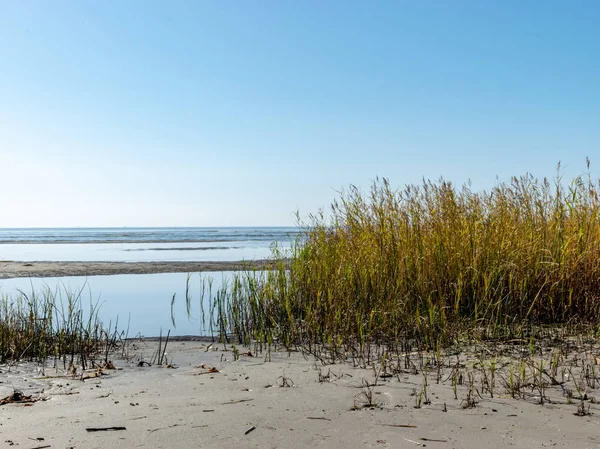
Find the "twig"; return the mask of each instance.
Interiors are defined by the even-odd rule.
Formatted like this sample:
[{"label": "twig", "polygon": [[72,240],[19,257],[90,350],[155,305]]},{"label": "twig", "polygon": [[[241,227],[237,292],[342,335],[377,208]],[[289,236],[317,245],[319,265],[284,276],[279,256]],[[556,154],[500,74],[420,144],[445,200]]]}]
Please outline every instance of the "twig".
[{"label": "twig", "polygon": [[238,400],[222,403],[222,405],[226,405],[235,404],[239,403],[252,401],[254,399],[241,399],[239,400]]}]

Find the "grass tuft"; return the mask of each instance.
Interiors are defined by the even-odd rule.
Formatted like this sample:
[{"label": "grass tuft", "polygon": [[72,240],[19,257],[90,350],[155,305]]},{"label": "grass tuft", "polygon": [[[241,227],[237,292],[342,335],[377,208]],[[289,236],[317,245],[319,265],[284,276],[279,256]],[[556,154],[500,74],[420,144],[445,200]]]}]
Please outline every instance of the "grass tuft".
[{"label": "grass tuft", "polygon": [[20,291],[14,296],[0,294],[0,363],[8,363],[26,360],[44,363],[52,357],[56,366],[61,361],[64,367],[79,366],[86,370],[97,359],[103,358],[107,364],[110,350],[115,349],[124,336],[116,332],[117,326],[105,328],[98,318],[99,304],[91,300],[88,308],[84,310],[82,294],[85,288],[74,292],[63,287],[53,291],[46,286],[40,293],[33,290],[30,294]]}]

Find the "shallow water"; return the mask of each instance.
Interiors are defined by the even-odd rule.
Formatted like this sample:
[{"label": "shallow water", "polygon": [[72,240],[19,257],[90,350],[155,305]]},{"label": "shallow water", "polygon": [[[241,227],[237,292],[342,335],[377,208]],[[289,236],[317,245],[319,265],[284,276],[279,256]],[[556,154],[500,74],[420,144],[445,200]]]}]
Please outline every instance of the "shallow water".
[{"label": "shallow water", "polygon": [[[82,291],[82,305],[85,311],[89,310],[90,301],[101,305],[99,315],[105,326],[110,322],[114,323],[118,316],[120,330],[126,330],[129,320],[129,336],[133,337],[139,334],[147,337],[158,336],[161,329],[164,336],[170,330],[172,336],[195,335],[205,335],[209,333],[207,316],[205,326],[202,325],[200,303],[201,280],[199,274],[192,274],[190,280],[192,303],[191,319],[188,319],[185,305],[186,273],[163,273],[161,274],[123,275],[83,277],[43,278],[20,278],[0,280],[0,294],[15,297],[18,289],[28,294],[33,290],[39,294],[46,287],[61,294],[66,300],[65,291],[71,292]],[[206,279],[213,278],[212,292],[216,293],[223,281],[231,278],[232,272],[219,272],[203,275]],[[171,320],[171,301],[175,293],[175,327]],[[204,303],[205,311],[209,311],[209,296],[207,291]]]},{"label": "shallow water", "polygon": [[[287,248],[297,235],[298,228],[272,228],[109,228],[69,229],[0,229],[0,260],[29,261],[135,262],[156,261],[233,261],[271,258],[271,246],[276,240],[280,248]],[[19,289],[27,293],[33,289],[38,292],[47,287],[67,298],[65,293],[82,290],[82,302],[85,310],[89,310],[90,301],[101,303],[100,316],[105,325],[119,317],[119,330],[125,330],[129,324],[129,335],[157,336],[162,328],[163,336],[171,329],[171,335],[205,335],[209,333],[208,322],[203,326],[200,317],[200,276],[196,274],[191,276],[192,316],[188,319],[185,304],[186,273],[182,273],[49,278],[21,278],[0,280],[0,292],[13,298]],[[222,280],[233,276],[229,271],[205,275],[213,280],[213,294],[221,286]],[[175,293],[175,327],[171,321],[171,300]],[[204,310],[208,311],[210,299],[207,291]]]}]

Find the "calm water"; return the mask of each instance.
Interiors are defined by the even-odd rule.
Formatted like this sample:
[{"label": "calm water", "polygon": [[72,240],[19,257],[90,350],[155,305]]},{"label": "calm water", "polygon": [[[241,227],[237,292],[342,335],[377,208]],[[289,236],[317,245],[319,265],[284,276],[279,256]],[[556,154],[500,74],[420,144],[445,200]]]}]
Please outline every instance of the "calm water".
[{"label": "calm water", "polygon": [[154,261],[235,261],[268,258],[271,254],[271,246],[274,242],[286,249],[298,234],[298,229],[290,227],[261,227],[259,228],[109,228],[35,229],[0,229],[0,260],[31,261],[116,261],[131,262]]},{"label": "calm water", "polygon": [[[105,325],[119,317],[119,330],[125,330],[129,321],[129,336],[133,337],[139,333],[145,336],[158,336],[161,328],[164,336],[171,329],[171,335],[208,335],[208,317],[205,328],[202,327],[200,303],[201,279],[199,274],[193,274],[190,280],[192,300],[192,318],[188,319],[185,304],[185,291],[187,274],[183,273],[124,275],[81,277],[49,278],[45,279],[31,278],[0,279],[0,293],[15,297],[18,288],[29,295],[32,289],[40,294],[47,286],[54,292],[62,292],[62,296],[66,299],[65,291],[75,292],[82,290],[82,305],[85,311],[89,310],[90,301],[101,304],[99,316]],[[229,272],[204,274],[204,278],[213,278],[212,290],[214,294],[221,284],[233,275]],[[176,320],[174,327],[171,321],[171,298],[176,295],[174,311]],[[209,296],[207,291],[205,298],[205,311],[209,310]]]},{"label": "calm water", "polygon": [[[231,261],[267,258],[271,255],[271,245],[276,241],[281,248],[287,248],[297,235],[298,228],[271,227],[267,228],[135,228],[55,229],[0,229],[0,260],[37,261]],[[47,287],[54,291],[76,291],[83,288],[83,306],[88,307],[90,302],[101,302],[100,317],[105,324],[119,318],[119,329],[126,330],[128,319],[130,327],[129,335],[157,336],[161,328],[164,335],[170,329],[172,335],[208,335],[208,327],[203,327],[200,318],[200,278],[198,274],[192,275],[193,317],[188,320],[185,305],[185,291],[187,274],[183,273],[155,274],[49,278],[45,279],[35,278],[0,279],[0,293],[12,297],[16,296],[18,288],[28,294],[33,289],[38,292]],[[231,273],[223,272],[206,275],[213,278],[213,293],[219,288],[223,280],[230,277]],[[170,319],[171,301],[174,293],[176,297],[175,307],[176,323],[175,328]],[[208,311],[208,293],[205,298]]]}]

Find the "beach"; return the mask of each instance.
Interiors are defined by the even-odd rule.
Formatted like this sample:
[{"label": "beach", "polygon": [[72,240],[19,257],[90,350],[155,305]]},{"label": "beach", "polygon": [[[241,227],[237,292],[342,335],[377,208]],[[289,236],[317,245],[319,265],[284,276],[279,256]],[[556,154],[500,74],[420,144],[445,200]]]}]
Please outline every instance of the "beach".
[{"label": "beach", "polygon": [[139,2],[107,1],[5,1],[0,8],[1,86],[0,119],[0,449],[197,449],[385,449],[600,448],[600,176],[597,147],[600,140],[600,61],[600,2],[220,2],[212,1]]},{"label": "beach", "polygon": [[[550,400],[543,405],[537,403],[534,395],[524,400],[511,399],[499,386],[495,398],[482,393],[473,408],[465,408],[466,386],[459,386],[456,400],[446,368],[439,384],[434,373],[429,371],[428,403],[416,409],[416,394],[423,386],[423,374],[407,371],[376,378],[373,369],[354,368],[351,363],[324,364],[309,355],[305,358],[298,352],[271,352],[269,361],[265,361],[266,353],[258,354],[239,347],[239,359],[235,361],[231,346],[189,339],[169,343],[166,352],[167,366],[148,365],[158,348],[157,340],[138,340],[129,343],[125,351],[113,354],[111,360],[116,369],[90,370],[69,376],[61,363],[57,370],[48,362],[44,370],[38,365],[23,362],[1,367],[4,382],[0,386],[0,398],[12,394],[15,389],[37,401],[23,404],[11,403],[0,406],[0,429],[4,446],[59,448],[112,448],[116,447],[189,448],[303,448],[307,447],[332,448],[456,448],[551,447],[592,448],[600,445],[597,429],[600,417],[597,404],[591,404],[591,415],[575,416],[576,407],[561,397],[559,388],[548,389],[547,395]],[[372,405],[366,404],[365,391],[372,391]]]}]

